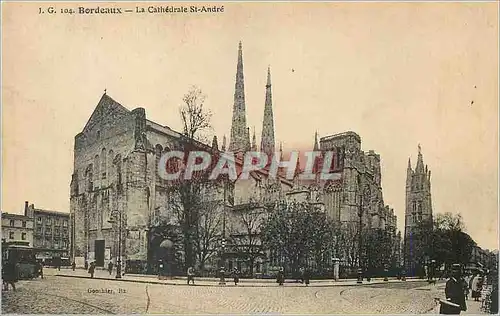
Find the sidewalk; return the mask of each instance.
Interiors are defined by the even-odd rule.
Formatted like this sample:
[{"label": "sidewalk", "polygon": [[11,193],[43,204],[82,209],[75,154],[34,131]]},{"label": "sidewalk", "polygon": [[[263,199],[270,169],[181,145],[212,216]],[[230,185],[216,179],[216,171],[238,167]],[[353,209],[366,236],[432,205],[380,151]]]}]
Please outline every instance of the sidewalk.
[{"label": "sidewalk", "polygon": [[[488,314],[481,310],[481,306],[482,302],[481,301],[477,302],[473,300],[469,297],[469,300],[466,300],[467,311],[462,311],[461,314],[475,315],[484,314]],[[430,288],[432,292],[436,298],[444,298],[445,296],[444,297],[445,284],[438,284],[437,286],[431,287]],[[440,305],[437,301],[436,303],[436,307],[430,311],[429,310],[429,314],[439,314]]]},{"label": "sidewalk", "polygon": [[[99,279],[115,281],[156,284],[171,285],[183,285],[187,286],[187,277],[176,277],[171,280],[159,280],[158,276],[148,275],[126,274],[120,279],[115,279],[116,271],[111,274],[104,270],[95,270],[94,279]],[[356,283],[356,279],[344,279],[339,281],[327,280],[311,280],[310,287],[352,286],[361,285]],[[240,279],[239,287],[267,287],[278,286],[275,279]],[[86,278],[90,278],[90,274],[86,270],[80,269],[76,269],[75,271],[69,270],[54,271],[53,275],[61,277]],[[195,286],[220,286],[218,278],[201,278],[195,278]],[[391,283],[399,283],[404,282],[394,278],[386,281],[380,278],[370,280],[372,282],[363,281],[363,285]],[[305,284],[297,283],[293,279],[285,280],[284,286],[289,287],[305,287]],[[226,278],[226,286],[235,286],[232,278]],[[407,279],[406,282],[425,281],[417,279]]]}]

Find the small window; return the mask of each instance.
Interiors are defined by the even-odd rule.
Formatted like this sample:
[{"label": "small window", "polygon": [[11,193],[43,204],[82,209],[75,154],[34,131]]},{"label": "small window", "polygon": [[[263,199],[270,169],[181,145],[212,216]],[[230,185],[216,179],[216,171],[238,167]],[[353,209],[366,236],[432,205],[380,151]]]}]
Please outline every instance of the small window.
[{"label": "small window", "polygon": [[26,221],[22,221],[22,227],[25,228],[26,228]]},{"label": "small window", "polygon": [[51,225],[52,222],[50,217],[47,217],[46,222],[47,225]]},{"label": "small window", "polygon": [[63,221],[63,226],[66,227],[68,226],[68,221],[66,220]]},{"label": "small window", "polygon": [[41,224],[42,222],[42,217],[37,217],[37,223]]},{"label": "small window", "polygon": [[101,136],[101,133],[98,129],[97,134],[97,140],[100,140]]},{"label": "small window", "polygon": [[9,232],[9,239],[14,239],[14,232]]},{"label": "small window", "polygon": [[22,235],[21,239],[22,237],[22,240],[26,240],[26,233],[23,232]]},{"label": "small window", "polygon": [[13,227],[15,226],[15,220],[10,220],[10,226]]}]

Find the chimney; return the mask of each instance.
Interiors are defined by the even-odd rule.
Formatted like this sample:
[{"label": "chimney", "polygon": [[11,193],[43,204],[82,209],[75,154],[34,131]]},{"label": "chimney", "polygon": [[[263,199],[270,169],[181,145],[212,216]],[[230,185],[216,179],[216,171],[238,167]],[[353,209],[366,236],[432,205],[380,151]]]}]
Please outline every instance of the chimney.
[{"label": "chimney", "polygon": [[29,202],[27,201],[25,201],[24,211],[24,215],[27,216],[28,216]]}]

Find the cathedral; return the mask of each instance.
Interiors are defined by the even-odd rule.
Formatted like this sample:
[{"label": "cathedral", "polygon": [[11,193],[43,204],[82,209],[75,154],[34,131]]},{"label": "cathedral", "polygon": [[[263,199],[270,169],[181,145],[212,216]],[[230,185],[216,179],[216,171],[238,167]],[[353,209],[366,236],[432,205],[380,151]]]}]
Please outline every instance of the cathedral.
[{"label": "cathedral", "polygon": [[[101,267],[110,262],[120,261],[140,272],[149,271],[156,264],[158,248],[165,238],[173,238],[178,222],[167,182],[158,176],[157,167],[163,153],[180,148],[185,137],[182,133],[148,119],[145,108],[128,109],[104,93],[82,131],[75,136],[74,155],[74,167],[70,187],[70,207],[72,231],[71,242],[71,254],[78,267],[92,261]],[[263,211],[262,204],[283,200],[308,202],[322,210],[339,225],[363,230],[376,229],[386,231],[398,245],[394,210],[384,203],[381,180],[381,157],[374,150],[362,151],[361,138],[356,132],[349,131],[321,138],[316,133],[311,150],[320,151],[332,151],[335,157],[332,167],[335,172],[341,175],[339,179],[324,181],[300,181],[300,167],[293,181],[281,176],[271,179],[266,168],[253,172],[248,180],[238,180],[231,186],[217,187],[210,197],[216,206],[212,211],[225,219],[216,225],[223,239],[238,227],[234,219],[237,213],[249,209]],[[267,82],[265,88],[265,104],[260,145],[258,149],[255,133],[251,139],[246,117],[242,45],[240,41],[238,49],[232,121],[228,147],[225,137],[220,151],[215,136],[211,145],[195,142],[198,149],[218,153],[227,150],[236,154],[238,164],[245,152],[259,150],[271,156],[275,155],[275,137],[272,95],[271,70],[267,68]],[[268,259],[264,256],[256,261],[256,271],[265,272],[271,269]],[[349,255],[342,253],[336,253],[343,264],[356,264],[345,259]],[[228,257],[227,261],[230,268],[242,260]],[[168,229],[169,234],[158,234]],[[399,245],[394,251],[399,255]],[[420,172],[418,163],[415,173]]]}]

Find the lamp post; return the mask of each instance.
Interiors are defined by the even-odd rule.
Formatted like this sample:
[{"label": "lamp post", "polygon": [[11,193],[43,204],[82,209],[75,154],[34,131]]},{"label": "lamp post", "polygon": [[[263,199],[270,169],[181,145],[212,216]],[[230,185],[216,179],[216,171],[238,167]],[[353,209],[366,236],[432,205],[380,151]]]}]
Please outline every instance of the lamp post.
[{"label": "lamp post", "polygon": [[219,285],[225,285],[225,272],[224,261],[224,257],[226,242],[225,238],[223,238],[221,244],[221,251],[220,270],[220,278]]},{"label": "lamp post", "polygon": [[[115,279],[120,279],[122,278],[121,271],[121,246],[122,240],[121,242],[122,228],[122,212],[115,210],[114,213],[113,217],[114,217],[118,214],[119,219],[118,228],[118,245],[117,266]],[[113,224],[117,223],[115,219],[111,219],[107,221],[110,223]]]}]

